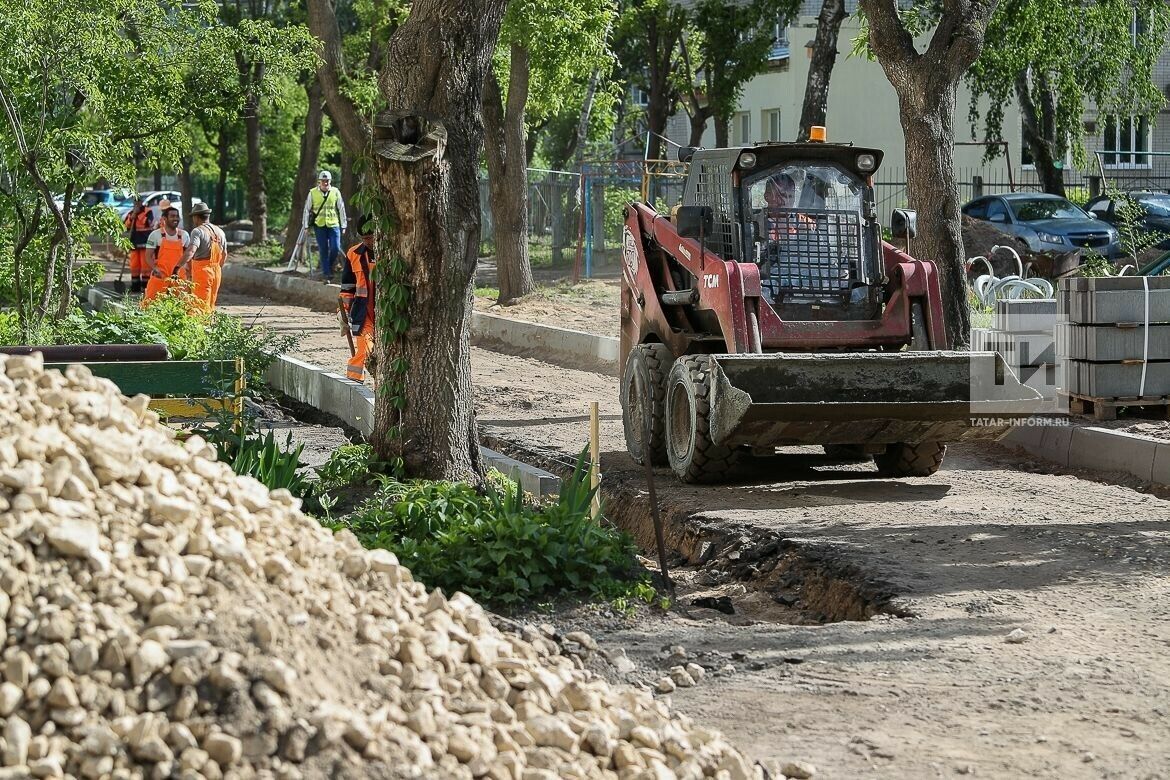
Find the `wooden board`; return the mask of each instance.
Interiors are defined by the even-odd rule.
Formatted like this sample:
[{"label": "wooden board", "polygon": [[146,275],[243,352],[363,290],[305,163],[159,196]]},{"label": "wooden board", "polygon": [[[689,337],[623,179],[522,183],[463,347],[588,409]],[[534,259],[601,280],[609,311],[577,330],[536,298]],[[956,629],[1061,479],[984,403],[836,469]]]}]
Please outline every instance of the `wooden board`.
[{"label": "wooden board", "polygon": [[1123,407],[1161,407],[1163,412],[1170,417],[1170,398],[1165,397],[1119,398],[1111,398],[1093,397],[1069,393],[1061,393],[1067,397],[1070,414],[1075,415],[1092,417],[1099,421],[1109,421],[1117,419],[1117,409]]},{"label": "wooden board", "polygon": [[[188,361],[169,360],[161,361],[106,362],[83,363],[94,375],[112,380],[126,396],[144,394],[152,396],[176,395],[181,396],[206,396],[221,393],[232,394],[236,389],[240,377],[235,360],[205,361]],[[44,368],[52,368],[64,371],[69,363],[46,363]]]},{"label": "wooden board", "polygon": [[148,407],[166,418],[204,419],[216,412],[234,412],[234,399],[230,397],[220,398],[174,398],[152,399]]}]

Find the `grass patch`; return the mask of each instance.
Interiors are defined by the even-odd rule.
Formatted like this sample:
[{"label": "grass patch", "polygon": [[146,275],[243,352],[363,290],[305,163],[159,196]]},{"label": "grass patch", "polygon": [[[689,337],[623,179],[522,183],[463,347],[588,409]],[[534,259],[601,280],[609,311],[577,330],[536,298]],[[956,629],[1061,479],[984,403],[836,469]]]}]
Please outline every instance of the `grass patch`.
[{"label": "grass patch", "polygon": [[636,549],[630,536],[592,521],[589,510],[594,491],[588,486],[588,471],[582,456],[572,477],[562,482],[562,492],[555,502],[542,505],[532,502],[515,483],[499,474],[488,479],[482,491],[461,482],[407,481],[382,476],[376,494],[345,519],[324,523],[335,530],[349,528],[367,548],[387,548],[421,581],[450,593],[461,590],[481,602],[498,607],[511,607],[570,596],[600,599],[626,610],[638,602],[652,603],[657,595],[636,559]]}]

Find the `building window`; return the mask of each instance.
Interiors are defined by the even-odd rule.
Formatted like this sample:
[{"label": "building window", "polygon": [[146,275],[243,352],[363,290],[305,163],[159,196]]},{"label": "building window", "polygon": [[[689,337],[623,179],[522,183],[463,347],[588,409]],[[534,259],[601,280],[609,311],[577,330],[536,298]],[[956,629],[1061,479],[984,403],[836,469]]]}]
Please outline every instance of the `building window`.
[{"label": "building window", "polygon": [[780,60],[789,58],[790,54],[789,27],[787,19],[782,16],[778,16],[773,26],[773,45],[767,57],[771,61]]},{"label": "building window", "polygon": [[762,131],[765,133],[764,140],[771,141],[781,141],[781,109],[770,109],[762,111]]},{"label": "building window", "polygon": [[1143,117],[1111,117],[1105,119],[1102,143],[1102,160],[1104,165],[1119,168],[1151,168],[1150,156],[1140,153],[1151,151],[1149,121]]},{"label": "building window", "polygon": [[633,105],[644,108],[649,105],[649,93],[636,85],[631,86],[632,99]]},{"label": "building window", "polygon": [[748,145],[752,143],[751,128],[751,116],[750,112],[740,112],[732,115],[730,133],[730,142],[732,146]]}]

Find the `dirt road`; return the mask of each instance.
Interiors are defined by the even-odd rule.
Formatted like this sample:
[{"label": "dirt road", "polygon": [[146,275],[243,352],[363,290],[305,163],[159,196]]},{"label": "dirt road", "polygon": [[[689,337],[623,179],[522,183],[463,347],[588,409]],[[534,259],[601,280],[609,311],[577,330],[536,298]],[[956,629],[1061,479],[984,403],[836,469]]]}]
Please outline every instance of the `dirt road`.
[{"label": "dirt road", "polygon": [[[712,610],[683,609],[623,623],[599,619],[588,627],[606,648],[624,647],[638,666],[630,678],[652,681],[663,673],[665,645],[683,645],[690,658],[710,668],[736,667],[671,695],[675,706],[728,733],[740,747],[759,759],[802,760],[816,765],[818,778],[949,776],[958,773],[991,777],[1170,778],[1170,505],[1138,489],[1057,473],[996,446],[952,448],[942,472],[926,479],[878,480],[871,465],[839,465],[809,451],[781,456],[765,466],[776,475],[753,484],[701,489],[684,488],[660,472],[659,491],[671,516],[731,538],[776,537],[785,557],[814,563],[828,580],[792,584],[791,616],[803,622],[839,616],[851,600],[874,599],[870,606],[913,616],[795,626],[728,618]],[[612,486],[640,492],[640,477],[624,453],[615,379],[475,349],[473,355],[479,422],[485,432],[545,458],[568,459],[585,443],[587,403],[601,401],[604,479]],[[323,365],[342,367],[344,347],[329,317],[302,309],[225,296],[227,310],[291,330],[309,330],[300,354]],[[704,571],[695,583],[736,595],[744,586]],[[836,593],[814,610],[799,601],[812,592]],[[774,605],[780,614],[790,599],[780,587]]]}]

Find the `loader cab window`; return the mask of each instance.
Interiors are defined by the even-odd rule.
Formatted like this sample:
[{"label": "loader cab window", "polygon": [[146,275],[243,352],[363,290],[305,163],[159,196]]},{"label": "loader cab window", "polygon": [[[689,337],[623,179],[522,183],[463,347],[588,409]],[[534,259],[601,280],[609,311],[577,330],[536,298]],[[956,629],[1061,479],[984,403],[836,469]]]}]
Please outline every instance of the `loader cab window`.
[{"label": "loader cab window", "polygon": [[760,265],[762,287],[774,302],[802,300],[833,300],[847,302],[854,296],[854,288],[871,283],[872,269],[876,264],[870,257],[874,251],[863,237],[866,185],[854,174],[823,161],[809,162],[792,161],[761,172],[745,183],[746,210],[751,214],[755,260]]}]

